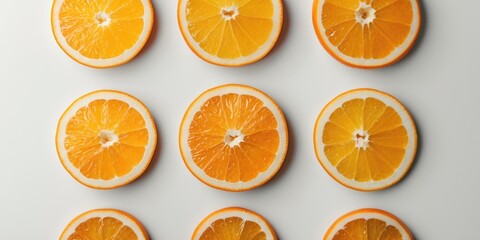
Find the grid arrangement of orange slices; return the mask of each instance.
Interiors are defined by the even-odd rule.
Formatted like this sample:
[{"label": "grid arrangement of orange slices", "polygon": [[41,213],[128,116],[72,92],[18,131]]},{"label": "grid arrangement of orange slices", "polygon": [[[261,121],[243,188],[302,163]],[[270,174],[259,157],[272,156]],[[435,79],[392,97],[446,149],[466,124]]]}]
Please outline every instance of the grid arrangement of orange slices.
[{"label": "grid arrangement of orange slices", "polygon": [[[186,166],[199,180],[212,187],[229,191],[245,191],[261,186],[273,177],[281,167],[288,148],[288,133],[286,121],[278,105],[267,94],[249,86],[230,84],[207,90],[191,103],[182,121],[179,136],[179,148]],[[322,110],[315,125],[314,134],[315,151],[319,162],[330,176],[344,186],[361,191],[373,191],[387,188],[398,182],[406,174],[414,159],[417,146],[416,128],[411,116],[403,105],[391,95],[374,89],[354,89],[337,96]],[[59,120],[56,137],[57,152],[64,167],[77,181],[92,188],[103,189],[117,188],[131,182],[140,176],[148,166],[155,150],[157,139],[155,123],[145,105],[129,94],[111,90],[103,90],[86,94],[72,103]],[[349,66],[363,68],[376,68],[391,65],[405,56],[412,47],[420,31],[421,17],[418,0],[314,0],[312,15],[315,32],[326,51],[339,61]],[[273,48],[281,32],[283,21],[283,4],[281,0],[179,0],[177,12],[178,25],[187,44],[195,54],[207,62],[224,66],[242,66],[260,60]],[[77,0],[54,0],[51,13],[51,25],[55,39],[64,52],[79,63],[96,68],[114,67],[130,61],[145,45],[153,27],[154,15],[150,0],[99,0],[88,2]],[[213,212],[199,223],[192,236],[192,240],[226,239],[245,240],[261,239],[277,240],[276,233],[267,220],[259,214],[245,208],[231,207]],[[70,222],[60,236],[60,240],[89,239],[113,239],[148,240],[149,236],[142,224],[132,215],[116,209],[96,209],[81,214]],[[412,240],[413,236],[403,222],[391,213],[377,209],[358,209],[337,219],[325,233],[324,240],[363,239],[392,240],[397,239]]]}]

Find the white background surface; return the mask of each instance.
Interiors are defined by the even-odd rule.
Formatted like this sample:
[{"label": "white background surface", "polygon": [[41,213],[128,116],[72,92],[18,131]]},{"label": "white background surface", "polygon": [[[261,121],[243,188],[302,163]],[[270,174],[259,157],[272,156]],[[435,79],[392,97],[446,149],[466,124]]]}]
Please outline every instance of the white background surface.
[{"label": "white background surface", "polygon": [[[382,208],[396,214],[409,226],[417,240],[478,238],[480,190],[479,183],[480,113],[479,74],[480,36],[478,14],[479,2],[470,0],[422,0],[424,23],[420,38],[412,52],[402,61],[391,67],[375,70],[352,69],[339,63],[326,53],[315,36],[311,21],[312,0],[284,0],[286,17],[282,36],[276,47],[266,58],[252,65],[238,68],[224,68],[205,63],[190,51],[180,35],[176,20],[176,0],[154,0],[156,19],[153,35],[140,55],[128,64],[116,68],[100,70],[86,67],[71,60],[55,43],[50,27],[50,9],[52,1],[27,1],[3,0],[0,17],[1,34],[0,47],[0,239],[57,239],[68,222],[77,215],[92,208],[118,208],[129,212],[142,221],[153,239],[189,239],[198,222],[212,211],[229,206],[243,206],[259,212],[269,220],[282,240],[322,239],[325,231],[336,218],[351,210],[366,207]],[[270,182],[256,190],[240,193],[224,192],[210,188],[197,180],[188,172],[180,157],[177,141],[180,122],[186,108],[195,97],[208,88],[225,83],[243,83],[259,88],[274,98],[283,109],[289,124],[291,142],[287,159],[279,174]],[[317,161],[313,150],[312,135],[315,119],[325,104],[339,93],[356,87],[372,87],[391,93],[406,105],[414,117],[418,128],[420,144],[415,164],[404,180],[390,189],[378,192],[362,193],[342,187],[328,176]],[[134,183],[116,190],[104,191],[90,189],[76,182],[62,167],[56,154],[54,142],[55,130],[59,117],[69,104],[79,96],[96,89],[116,89],[130,93],[142,100],[150,109],[156,121],[159,133],[158,151],[146,173]]]}]

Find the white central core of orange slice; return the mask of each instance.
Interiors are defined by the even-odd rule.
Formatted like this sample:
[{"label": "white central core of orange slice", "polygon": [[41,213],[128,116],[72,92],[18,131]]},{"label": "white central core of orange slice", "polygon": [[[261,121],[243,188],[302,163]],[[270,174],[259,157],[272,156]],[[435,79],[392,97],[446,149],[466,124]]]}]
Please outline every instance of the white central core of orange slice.
[{"label": "white central core of orange slice", "polygon": [[371,5],[365,4],[367,3],[361,2],[359,6],[355,13],[356,17],[356,21],[361,24],[363,26],[372,22],[375,18],[375,9],[372,8]]},{"label": "white central core of orange slice", "polygon": [[224,141],[225,141],[225,144],[231,147],[239,146],[242,141],[243,143],[244,136],[240,131],[233,129],[231,129],[227,131]]},{"label": "white central core of orange slice", "polygon": [[118,142],[119,139],[117,135],[111,131],[107,130],[102,130],[99,135],[101,144],[102,144],[102,147],[106,148],[111,146],[115,143]]},{"label": "white central core of orange slice", "polygon": [[235,19],[238,14],[238,8],[235,6],[228,6],[230,7],[225,7],[221,9],[221,14],[224,18],[224,19],[228,21],[228,20]]},{"label": "white central core of orange slice", "polygon": [[361,130],[357,130],[359,131],[354,132],[354,136],[353,138],[356,144],[356,147],[359,148],[363,148],[364,150],[368,147],[369,139],[369,134],[365,131]]},{"label": "white central core of orange slice", "polygon": [[110,18],[108,14],[104,12],[98,12],[94,17],[96,21],[99,26],[108,26],[110,23]]}]

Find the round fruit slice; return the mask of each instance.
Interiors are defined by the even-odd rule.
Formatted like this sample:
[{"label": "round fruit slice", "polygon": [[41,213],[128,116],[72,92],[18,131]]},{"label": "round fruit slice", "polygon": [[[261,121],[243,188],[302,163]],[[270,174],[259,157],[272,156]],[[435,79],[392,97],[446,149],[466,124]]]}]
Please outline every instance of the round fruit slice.
[{"label": "round fruit slice", "polygon": [[273,177],[280,168],[287,152],[288,138],[287,124],[280,109],[272,99],[262,92],[249,86],[237,85],[232,84],[216,87],[203,93],[190,105],[183,118],[180,130],[179,143],[182,156],[187,168],[200,180],[211,187],[231,191],[244,191],[260,186]]},{"label": "round fruit slice", "polygon": [[331,101],[321,112],[316,122],[314,133],[314,142],[317,158],[326,171],[338,182],[350,188],[363,191],[370,191],[384,189],[398,182],[407,172],[413,162],[417,146],[417,137],[415,125],[410,115],[403,105],[391,95],[372,89],[356,89],[341,94]]},{"label": "round fruit slice", "polygon": [[255,62],[264,57],[274,46],[280,34],[283,20],[283,8],[281,0],[240,0],[236,1],[226,0],[179,0],[177,17],[180,29],[185,40],[194,53],[206,61],[215,64],[225,66],[240,66]]},{"label": "round fruit slice", "polygon": [[95,210],[91,210],[78,216],[69,223],[61,235],[59,240],[77,240],[110,239],[146,240],[150,239],[145,229],[139,221],[128,213],[114,209],[97,209]]},{"label": "round fruit slice", "polygon": [[352,67],[369,68],[383,67],[394,63],[406,55],[413,45],[418,35],[421,21],[420,10],[417,0],[314,0],[313,11],[313,22],[317,36],[324,47],[331,55],[341,62]]},{"label": "round fruit slice", "polygon": [[399,218],[388,212],[377,209],[360,209],[346,214],[335,221],[327,231],[324,237],[324,240],[349,240],[354,239],[389,240],[412,240],[414,239],[411,233],[407,227]]},{"label": "round fruit slice", "polygon": [[215,211],[208,216],[198,225],[193,234],[192,240],[216,240],[220,239],[224,240],[228,239],[251,240],[274,240],[278,239],[274,230],[267,220],[257,213],[247,209],[236,207],[231,207]]},{"label": "round fruit slice", "polygon": [[131,182],[140,176],[148,166],[155,150],[157,139],[156,127],[148,109],[137,99],[125,93],[109,90],[102,90],[87,94],[77,99],[63,114],[59,121],[56,136],[56,147],[61,162],[66,169],[76,180],[85,185],[93,188],[104,189],[116,188]]},{"label": "round fruit slice", "polygon": [[51,15],[51,21],[53,33],[57,42],[64,52],[79,63],[92,67],[102,68],[111,67],[123,64],[129,61],[138,54],[147,41],[152,29],[154,18],[153,9],[150,0],[131,0],[127,1],[119,0],[93,0],[89,1],[79,0],[55,0],[53,4]]}]

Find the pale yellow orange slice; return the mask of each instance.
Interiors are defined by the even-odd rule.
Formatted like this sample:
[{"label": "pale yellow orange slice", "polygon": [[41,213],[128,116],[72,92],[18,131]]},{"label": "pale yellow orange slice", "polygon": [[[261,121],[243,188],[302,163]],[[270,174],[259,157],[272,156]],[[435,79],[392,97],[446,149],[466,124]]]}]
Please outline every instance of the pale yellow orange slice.
[{"label": "pale yellow orange slice", "polygon": [[355,89],[341,94],[328,103],[321,112],[316,122],[314,133],[314,144],[318,160],[327,172],[338,182],[353,189],[364,191],[370,191],[384,189],[398,182],[408,171],[414,159],[417,146],[417,135],[415,125],[408,111],[399,101],[389,94],[373,89]]},{"label": "pale yellow orange slice", "polygon": [[88,1],[80,0],[54,0],[51,15],[51,23],[54,36],[59,46],[63,49],[65,53],[78,62],[88,66],[100,68],[112,67],[126,63],[136,56],[146,43],[150,35],[152,29],[154,18],[153,9],[150,0],[92,0]]},{"label": "pale yellow orange slice", "polygon": [[280,34],[283,21],[283,6],[281,0],[179,0],[178,7],[178,23],[183,36],[188,45],[194,53],[206,61],[215,64],[225,66],[239,66],[255,62],[264,57],[274,46]]},{"label": "pale yellow orange slice", "polygon": [[231,84],[217,87],[208,90],[195,99],[186,112],[181,123],[179,142],[181,152],[184,162],[193,175],[206,184],[215,188],[231,191],[242,191],[251,189],[262,185],[275,175],[282,165],[287,151],[288,141],[288,134],[287,125],[281,110],[273,100],[263,92],[248,86]]},{"label": "pale yellow orange slice", "polygon": [[149,236],[142,224],[133,216],[125,212],[114,209],[94,209],[86,212],[78,216],[69,223],[60,236],[60,240],[137,240],[148,240]]},{"label": "pale yellow orange slice", "polygon": [[277,238],[276,234],[273,228],[266,219],[257,213],[247,209],[236,207],[231,207],[218,210],[212,213],[204,219],[202,220],[193,233],[192,240],[276,240]]},{"label": "pale yellow orange slice", "polygon": [[359,209],[345,214],[334,222],[327,231],[324,237],[324,240],[413,240],[414,238],[408,228],[399,218],[388,212],[378,209]]},{"label": "pale yellow orange slice", "polygon": [[318,37],[321,43],[328,52],[339,61],[350,66],[364,68],[373,68],[386,66],[394,63],[406,55],[413,45],[419,33],[421,21],[420,7],[417,0],[314,0],[313,11],[313,23]]},{"label": "pale yellow orange slice", "polygon": [[66,169],[76,180],[85,185],[93,188],[104,189],[116,188],[131,182],[142,174],[150,163],[156,147],[157,135],[154,122],[148,110],[142,102],[132,96],[122,92],[107,90],[102,90],[89,93],[79,98],[70,105],[59,120],[56,136],[56,147],[61,162]]}]

